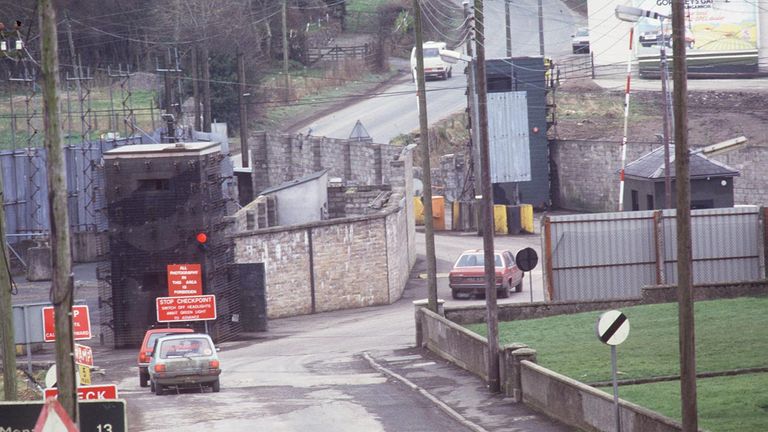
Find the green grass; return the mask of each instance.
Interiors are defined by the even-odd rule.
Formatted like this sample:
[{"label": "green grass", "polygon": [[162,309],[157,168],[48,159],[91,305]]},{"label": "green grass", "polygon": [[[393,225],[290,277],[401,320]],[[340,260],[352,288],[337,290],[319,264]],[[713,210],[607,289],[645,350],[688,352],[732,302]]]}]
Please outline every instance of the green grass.
[{"label": "green grass", "polygon": [[[736,369],[768,366],[768,297],[704,301],[695,303],[696,362],[698,372],[722,371]],[[597,340],[595,333],[595,324],[601,312],[590,312],[578,314],[499,323],[499,338],[502,345],[514,342],[524,343],[537,350],[537,361],[543,366],[583,382],[610,381],[610,348]],[[631,327],[628,339],[617,348],[619,379],[644,378],[679,374],[677,303],[630,307],[622,309],[629,319]],[[713,430],[768,431],[768,374],[753,374],[731,377],[699,379],[699,412],[703,427]],[[679,420],[679,380],[662,383],[619,387],[620,397]],[[479,334],[486,335],[486,324],[467,326]]]},{"label": "green grass", "polygon": [[[699,427],[709,430],[720,432],[745,432],[749,431],[760,432],[768,431],[768,373],[763,373],[726,377],[697,379],[697,406],[699,414]],[[667,382],[619,387],[620,397],[660,413],[666,416],[680,420],[680,381]],[[612,389],[605,387],[604,391],[612,394]]]}]

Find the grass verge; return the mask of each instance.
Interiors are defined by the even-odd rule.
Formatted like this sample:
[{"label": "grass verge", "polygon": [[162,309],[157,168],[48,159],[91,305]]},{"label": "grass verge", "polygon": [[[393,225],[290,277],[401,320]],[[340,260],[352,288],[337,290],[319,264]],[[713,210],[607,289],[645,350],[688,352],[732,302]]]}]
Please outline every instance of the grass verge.
[{"label": "grass verge", "polygon": [[[711,372],[768,366],[768,313],[768,297],[703,301],[695,303],[697,372]],[[583,382],[610,381],[610,349],[596,339],[594,328],[601,311],[537,319],[499,323],[500,345],[518,342],[527,344],[537,350],[538,363],[548,368]],[[618,347],[619,379],[646,378],[679,374],[677,303],[630,307],[622,310],[630,320],[631,330],[628,339]],[[721,405],[744,405],[750,413],[749,417],[767,417],[768,386],[752,386],[749,376],[756,382],[768,381],[768,373],[727,378],[700,379],[702,402],[699,406],[700,417],[709,421],[725,416]],[[623,398],[679,419],[679,395],[672,392],[680,383],[663,383],[620,387],[620,394]],[[740,416],[734,415],[723,421],[728,426],[702,426],[715,430],[766,431],[766,427],[751,429],[741,428]],[[485,335],[487,330],[484,323],[468,327],[479,334]]]}]

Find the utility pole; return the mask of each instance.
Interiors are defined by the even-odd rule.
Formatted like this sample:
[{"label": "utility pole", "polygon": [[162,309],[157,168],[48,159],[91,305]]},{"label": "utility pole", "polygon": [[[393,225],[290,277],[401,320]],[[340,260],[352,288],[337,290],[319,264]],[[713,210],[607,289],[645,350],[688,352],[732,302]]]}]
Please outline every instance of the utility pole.
[{"label": "utility pole", "polygon": [[79,71],[75,48],[72,35],[72,31],[70,19],[68,11],[65,11],[65,14],[69,48],[70,53],[70,57],[76,81],[76,86],[79,98],[82,98],[82,91],[80,81],[81,76]]},{"label": "utility pole", "polygon": [[539,50],[542,57],[544,56],[544,34],[543,11],[543,0],[538,0],[538,15],[539,37]]},{"label": "utility pole", "polygon": [[698,432],[695,345],[694,308],[692,292],[692,255],[690,189],[687,106],[687,69],[685,35],[685,8],[682,0],[672,1],[673,51],[673,77],[675,134],[676,208],[677,230],[677,257],[679,322],[679,335],[681,390],[681,409],[683,432]]},{"label": "utility pole", "polygon": [[437,300],[436,265],[433,217],[430,154],[425,79],[424,71],[423,42],[421,15],[419,0],[413,0],[415,43],[417,64],[416,75],[420,130],[419,143],[421,147],[424,212],[425,234],[427,265],[428,297],[428,309],[436,313],[438,312]]},{"label": "utility pole", "polygon": [[199,60],[199,48],[196,44],[191,51],[191,61],[192,81],[192,85],[194,105],[193,116],[194,114],[194,128],[197,132],[202,130],[201,119],[201,105],[199,83],[200,74],[199,72],[200,68],[198,58]]},{"label": "utility pole", "polygon": [[282,34],[283,56],[283,64],[284,86],[284,102],[288,103],[289,95],[289,80],[288,71],[289,51],[287,29],[287,0],[283,0],[282,5]]},{"label": "utility pole", "polygon": [[209,49],[206,41],[204,41],[202,45],[201,59],[202,74],[203,86],[202,90],[203,96],[203,122],[202,126],[204,132],[211,132],[212,117],[211,100],[210,78],[209,53]]},{"label": "utility pole", "polygon": [[666,46],[667,38],[664,25],[664,18],[659,18],[661,31],[662,43],[660,47],[660,69],[661,87],[663,99],[663,136],[664,156],[665,160],[664,164],[665,176],[665,208],[668,209],[672,208],[671,195],[671,179],[669,149],[670,151],[670,142],[669,138],[670,132],[669,122],[670,114],[670,105],[667,97],[668,93],[667,81],[668,79],[668,62],[666,52]]},{"label": "utility pole", "polygon": [[8,264],[8,257],[6,247],[6,242],[5,231],[6,227],[5,220],[5,213],[2,206],[4,199],[2,175],[0,175],[0,255],[0,301],[0,338],[2,341],[2,355],[4,387],[4,401],[17,400],[16,359],[14,332],[14,325],[12,309],[12,286]]},{"label": "utility pole", "polygon": [[484,251],[485,279],[485,287],[488,331],[487,338],[489,347],[488,358],[488,385],[491,392],[500,392],[498,331],[497,298],[495,275],[494,225],[493,210],[493,195],[490,172],[490,165],[486,75],[485,52],[485,33],[483,5],[483,0],[474,0],[475,12],[475,36],[477,43],[476,49],[477,53],[476,70],[480,140],[481,183],[482,187],[482,227]]},{"label": "utility pole", "polygon": [[52,265],[53,272],[51,294],[55,312],[56,354],[58,398],[63,408],[74,422],[78,422],[75,380],[74,347],[72,315],[73,297],[73,278],[70,248],[68,208],[66,181],[66,168],[64,162],[61,139],[59,115],[57,38],[55,9],[51,0],[38,0],[41,42],[41,68],[43,76],[43,96],[44,144],[47,154],[46,162],[48,175],[49,202],[51,219]]},{"label": "utility pole", "polygon": [[242,167],[245,168],[249,167],[248,160],[248,138],[247,115],[247,111],[245,101],[246,93],[245,64],[243,51],[238,50],[237,58],[238,62],[238,75],[239,85],[238,89],[239,113],[241,152]]},{"label": "utility pole", "polygon": [[511,27],[510,6],[511,0],[505,0],[505,18],[506,40],[506,55],[508,58],[512,58],[512,46]]},{"label": "utility pole", "polygon": [[473,52],[474,36],[473,32],[474,28],[474,15],[472,15],[468,0],[464,0],[463,4],[464,14],[470,36],[466,44],[466,48],[467,56],[472,59],[468,65],[468,91],[467,91],[470,116],[471,131],[471,157],[474,176],[474,186],[472,196],[473,201],[478,193],[482,189],[481,182],[480,168],[479,135],[477,106],[476,63]]}]

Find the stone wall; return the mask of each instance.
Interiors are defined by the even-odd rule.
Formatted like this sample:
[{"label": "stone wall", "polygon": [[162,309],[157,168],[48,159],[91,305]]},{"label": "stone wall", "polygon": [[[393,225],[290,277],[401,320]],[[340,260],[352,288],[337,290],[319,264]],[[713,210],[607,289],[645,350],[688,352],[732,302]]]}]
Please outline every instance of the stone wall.
[{"label": "stone wall", "polygon": [[257,132],[249,137],[253,171],[253,187],[256,194],[265,189],[325,169],[329,170],[329,178],[341,177],[346,185],[372,185],[391,184],[390,179],[394,175],[390,162],[395,160],[402,150],[400,146],[321,137]]},{"label": "stone wall", "polygon": [[[614,211],[618,205],[618,194],[620,159],[620,142],[612,141],[555,140],[550,142],[553,189],[553,203],[556,207],[574,210],[595,212]],[[741,176],[734,178],[734,204],[765,205],[768,201],[768,179],[761,170],[768,162],[768,147],[753,145],[721,155],[709,157],[740,171]],[[627,162],[631,162],[659,145],[655,143],[645,143],[629,142],[627,146]]]},{"label": "stone wall", "polygon": [[381,209],[380,203],[375,202],[377,198],[384,196],[392,189],[385,184],[384,186],[334,186],[328,187],[328,198],[329,218],[333,219],[338,218],[365,215],[377,211]]}]

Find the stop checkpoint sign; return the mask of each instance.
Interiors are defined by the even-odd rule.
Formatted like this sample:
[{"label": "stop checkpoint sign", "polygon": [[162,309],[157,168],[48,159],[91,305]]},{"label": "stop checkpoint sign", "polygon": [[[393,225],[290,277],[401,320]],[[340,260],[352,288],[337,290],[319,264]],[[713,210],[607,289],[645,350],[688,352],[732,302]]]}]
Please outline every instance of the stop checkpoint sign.
[{"label": "stop checkpoint sign", "polygon": [[160,297],[156,298],[157,322],[196,321],[215,320],[217,317],[215,295],[202,295],[200,296],[168,297]]},{"label": "stop checkpoint sign", "polygon": [[630,324],[628,318],[621,312],[617,310],[612,310],[604,313],[599,317],[596,327],[596,331],[598,339],[605,344],[614,346],[620,344],[625,341],[628,336],[630,329]]},{"label": "stop checkpoint sign", "polygon": [[[77,386],[78,401],[93,400],[110,400],[117,399],[118,393],[116,385],[112,384],[106,385],[97,385]],[[54,398],[58,396],[58,388],[46,388],[44,391],[44,400],[53,397]]]},{"label": "stop checkpoint sign", "polygon": [[[75,340],[87,340],[92,338],[89,310],[87,305],[74,305],[72,309],[73,335]],[[51,342],[55,341],[55,312],[54,307],[45,307],[42,309],[43,321],[43,338],[44,342]]]}]

